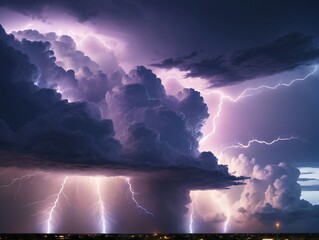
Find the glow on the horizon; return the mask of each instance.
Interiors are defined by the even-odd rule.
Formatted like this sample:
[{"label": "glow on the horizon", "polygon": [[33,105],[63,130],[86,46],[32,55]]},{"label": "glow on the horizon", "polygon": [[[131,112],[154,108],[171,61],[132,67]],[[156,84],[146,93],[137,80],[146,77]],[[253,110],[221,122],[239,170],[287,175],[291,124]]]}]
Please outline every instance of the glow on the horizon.
[{"label": "glow on the horizon", "polygon": [[226,194],[222,193],[221,191],[213,190],[204,190],[206,191],[197,190],[195,191],[191,191],[190,195],[192,200],[191,205],[190,218],[189,223],[190,221],[189,227],[189,231],[193,231],[194,220],[193,215],[194,215],[194,211],[196,211],[196,213],[200,215],[200,213],[197,208],[197,203],[199,200],[197,199],[201,197],[201,194],[208,194],[208,198],[205,199],[205,201],[209,201],[212,206],[218,206],[218,210],[219,208],[225,216],[226,218],[223,225],[223,232],[226,233],[229,231],[229,226],[231,218],[231,207],[229,203],[229,201]]}]

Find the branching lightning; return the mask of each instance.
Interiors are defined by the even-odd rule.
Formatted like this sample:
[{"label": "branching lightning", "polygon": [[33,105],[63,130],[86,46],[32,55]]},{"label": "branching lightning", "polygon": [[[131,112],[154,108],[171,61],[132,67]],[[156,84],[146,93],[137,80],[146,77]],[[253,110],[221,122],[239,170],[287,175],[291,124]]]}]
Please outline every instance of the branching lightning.
[{"label": "branching lightning", "polygon": [[18,193],[21,188],[21,186],[22,182],[27,180],[31,178],[40,174],[45,174],[42,172],[34,172],[36,173],[31,173],[21,176],[23,177],[15,178],[11,179],[11,182],[7,184],[3,185],[0,186],[0,188],[9,188],[13,186],[16,182],[18,182],[18,186],[15,193],[15,198],[16,200],[17,196]]},{"label": "branching lightning", "polygon": [[51,222],[53,218],[53,215],[58,204],[60,199],[60,197],[63,193],[64,188],[66,183],[68,179],[68,177],[65,177],[63,183],[62,183],[59,191],[56,195],[55,193],[56,198],[54,202],[53,203],[52,207],[49,211],[49,216],[47,220],[47,233],[51,233],[52,231],[52,226]]},{"label": "branching lightning", "polygon": [[[42,210],[32,215],[34,216],[38,214],[44,214],[48,215],[48,216],[47,220],[43,222],[47,225],[47,233],[52,233],[52,222],[54,218],[59,218],[59,215],[55,213],[60,201],[62,196],[63,196],[65,200],[69,200],[67,196],[66,196],[64,192],[67,181],[72,177],[68,176],[66,178],[65,176],[63,183],[62,183],[58,193],[54,194],[51,195],[42,200],[37,201],[26,204],[24,207],[27,207],[32,205],[45,203],[49,201],[50,199],[54,198],[53,202],[49,204],[50,206],[44,210]],[[101,188],[100,177],[93,177],[94,183],[94,185],[96,189],[96,197],[97,199],[96,204],[94,210],[95,211],[99,213],[99,220],[100,224],[99,225],[101,234],[102,233],[106,233],[107,231],[107,219],[109,219],[115,222],[115,221],[108,216],[108,213],[105,207],[105,204],[103,200]]]},{"label": "branching lightning", "polygon": [[98,178],[96,178],[96,183],[98,198],[98,202],[100,214],[101,231],[101,233],[106,233],[106,219],[105,214],[106,216],[106,211],[103,200],[102,200],[100,184],[100,179]]},{"label": "branching lightning", "polygon": [[306,80],[317,71],[318,67],[319,66],[315,66],[313,70],[314,71],[312,71],[302,78],[297,78],[292,80],[288,83],[279,83],[273,86],[264,85],[254,88],[248,88],[243,91],[240,95],[234,98],[234,97],[227,95],[226,95],[220,91],[216,90],[212,90],[207,92],[203,92],[204,95],[217,94],[220,96],[219,101],[219,103],[217,111],[213,117],[213,128],[211,132],[202,138],[199,142],[199,143],[203,143],[204,142],[210,137],[215,134],[215,133],[217,129],[217,121],[221,114],[222,108],[225,100],[235,103],[242,99],[243,98],[249,97],[257,94],[262,90],[275,90],[280,87],[288,87],[292,85],[297,82]]},{"label": "branching lightning", "polygon": [[149,212],[147,209],[140,205],[136,199],[136,197],[137,193],[134,190],[131,183],[130,182],[130,178],[126,177],[125,179],[128,185],[130,193],[131,193],[131,197],[137,208],[141,210],[147,214],[151,216],[153,216],[153,213]]},{"label": "branching lightning", "polygon": [[192,233],[193,233],[193,224],[194,220],[193,217],[194,211],[193,202],[191,205],[190,211],[190,215],[189,228],[189,232]]},{"label": "branching lightning", "polygon": [[227,150],[232,149],[238,149],[236,148],[246,149],[250,147],[253,143],[264,144],[269,146],[281,141],[286,141],[297,140],[301,140],[298,138],[293,136],[291,137],[279,137],[271,141],[269,141],[254,139],[250,140],[247,144],[237,143],[237,144],[226,147],[225,148],[221,150],[221,153]]}]

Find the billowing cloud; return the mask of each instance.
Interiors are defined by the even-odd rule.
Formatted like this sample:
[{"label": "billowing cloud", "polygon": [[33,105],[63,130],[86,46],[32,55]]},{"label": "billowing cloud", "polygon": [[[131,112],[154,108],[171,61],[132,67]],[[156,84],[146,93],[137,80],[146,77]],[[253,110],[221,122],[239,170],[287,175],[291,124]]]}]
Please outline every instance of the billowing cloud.
[{"label": "billowing cloud", "polygon": [[[31,62],[37,65],[40,71],[40,76],[37,81],[37,86],[44,87],[54,88],[61,92],[64,98],[75,100],[88,100],[99,104],[102,109],[104,114],[107,114],[103,103],[106,92],[113,87],[118,84],[117,75],[122,74],[115,58],[111,59],[105,60],[105,64],[110,66],[113,69],[108,68],[109,77],[103,72],[98,64],[82,52],[78,50],[76,44],[72,38],[66,35],[58,36],[53,32],[42,34],[35,30],[25,30],[12,33],[22,41],[6,41],[10,44],[30,56]],[[66,72],[64,69],[68,69]]]},{"label": "billowing cloud", "polygon": [[243,155],[239,155],[239,158],[229,158],[224,162],[229,164],[230,171],[236,171],[237,175],[245,174],[252,178],[247,181],[240,198],[234,205],[235,217],[239,222],[252,221],[257,221],[271,227],[276,221],[280,221],[284,225],[288,225],[301,219],[315,218],[319,216],[319,210],[318,206],[314,206],[301,198],[301,186],[297,183],[300,173],[300,171],[287,163],[282,162],[277,165],[268,165],[264,166],[257,164],[255,159],[250,160]]},{"label": "billowing cloud", "polygon": [[[103,85],[95,85],[94,76],[87,67],[79,69],[81,77],[77,80],[72,73],[71,78],[77,86],[83,85],[81,94],[88,101],[76,102],[70,102],[62,99],[61,95],[51,88],[52,77],[58,71],[64,76],[68,76],[72,70],[66,71],[62,67],[55,65],[55,60],[50,58],[54,53],[47,42],[34,42],[26,40],[18,41],[11,35],[6,35],[2,28],[1,53],[1,106],[0,110],[1,144],[2,157],[1,164],[6,165],[15,164],[19,166],[52,166],[71,169],[73,165],[76,170],[80,167],[118,170],[117,174],[128,172],[143,172],[152,171],[167,172],[168,178],[173,182],[184,185],[188,188],[224,188],[244,178],[235,178],[229,174],[226,167],[218,164],[216,159],[208,154],[204,164],[201,156],[197,159],[196,154],[198,145],[194,131],[201,131],[198,127],[208,113],[202,98],[194,92],[195,96],[189,103],[182,100],[184,108],[180,112],[165,105],[168,98],[160,81],[151,71],[143,67],[135,74],[131,74],[130,78],[142,83],[126,84],[108,93],[112,97],[107,97],[107,103],[110,109],[110,116],[113,120],[122,119],[125,123],[122,130],[124,146],[114,138],[116,134],[111,120],[103,118],[99,106],[95,104],[94,97],[104,98],[105,92],[99,93],[94,89],[103,89]],[[204,114],[198,119],[190,119],[188,124],[185,104],[194,104],[194,100],[203,105]],[[153,92],[162,93],[163,101],[154,99],[148,95]],[[79,90],[76,87],[70,89],[70,95]],[[43,66],[38,67],[40,60],[47,61]],[[44,84],[39,84],[39,78],[41,74]],[[30,58],[19,50],[27,54],[33,54]],[[56,82],[65,81],[57,77]],[[189,130],[188,126],[192,126],[193,132]],[[106,80],[106,76],[102,75],[101,78]],[[88,88],[88,92],[82,91]],[[91,99],[89,93],[93,93]],[[15,162],[10,161],[14,157]],[[187,176],[188,180],[183,179]]]},{"label": "billowing cloud", "polygon": [[78,71],[80,67],[89,67],[92,71],[96,71],[99,69],[99,65],[95,62],[89,57],[82,52],[78,50],[75,42],[71,37],[66,35],[58,36],[53,32],[42,34],[36,30],[27,30],[13,32],[14,36],[19,39],[26,39],[31,41],[35,41],[50,42],[51,46],[50,46],[54,52],[57,59],[58,66],[59,65],[65,69],[73,69],[74,71]]},{"label": "billowing cloud", "polygon": [[127,128],[132,122],[143,122],[146,128],[152,129],[158,132],[160,141],[164,144],[168,144],[168,147],[177,152],[194,156],[198,153],[198,140],[201,135],[200,130],[202,125],[209,115],[207,106],[198,92],[192,89],[185,89],[179,93],[177,98],[171,96],[167,96],[161,81],[149,70],[144,67],[139,66],[128,74],[124,79],[125,85],[114,89],[107,93],[106,100],[109,107],[109,114],[115,121],[115,128],[119,137],[126,136]]},{"label": "billowing cloud", "polygon": [[[155,217],[142,213],[138,221],[130,221],[141,209],[135,208],[134,201],[126,201],[128,186],[125,177],[116,177],[120,185],[106,184],[101,189],[107,204],[119,218],[119,224],[110,222],[108,231],[118,232],[127,231],[181,233],[188,229],[190,210],[190,190],[223,189],[240,183],[244,175],[252,177],[245,185],[215,194],[210,190],[198,202],[197,211],[193,212],[195,230],[209,232],[218,224],[232,231],[232,224],[242,221],[246,231],[273,231],[273,220],[280,220],[289,231],[296,231],[292,226],[292,219],[301,231],[317,230],[318,208],[299,198],[301,190],[317,190],[317,185],[301,187],[296,183],[299,174],[296,169],[278,160],[287,153],[295,156],[286,158],[293,163],[308,162],[312,166],[316,149],[316,103],[317,76],[315,72],[305,81],[284,90],[268,91],[239,102],[223,104],[215,137],[206,142],[209,149],[252,138],[268,139],[274,135],[297,135],[305,138],[310,143],[299,149],[300,143],[293,143],[293,152],[288,142],[267,148],[253,146],[244,152],[258,157],[258,162],[241,156],[223,165],[213,153],[198,151],[198,141],[202,136],[202,127],[210,114],[216,114],[219,94],[205,94],[206,103],[211,101],[208,108],[199,90],[206,80],[210,88],[239,84],[227,90],[227,94],[234,96],[246,87],[280,82],[305,76],[310,72],[306,66],[314,63],[318,57],[318,3],[313,1],[306,4],[300,1],[253,3],[249,1],[234,2],[202,0],[200,4],[193,0],[163,2],[138,0],[133,2],[125,0],[108,1],[96,0],[36,0],[27,2],[23,0],[2,0],[0,4],[0,22],[14,33],[8,36],[0,27],[0,165],[10,171],[0,179],[5,183],[18,170],[24,172],[41,168],[52,183],[37,181],[21,191],[21,199],[15,205],[7,199],[2,200],[4,214],[13,221],[1,220],[2,231],[22,231],[26,221],[23,217],[16,221],[19,211],[13,211],[29,201],[37,201],[37,193],[51,194],[51,189],[40,189],[60,182],[59,175],[100,175],[80,178],[97,180],[105,176],[129,176],[137,198]],[[64,232],[75,225],[83,231],[96,230],[96,216],[83,219],[74,203],[75,216],[66,211],[60,215]],[[168,83],[174,71],[178,77],[184,74],[188,77],[169,89]],[[205,136],[216,122],[208,122]],[[153,72],[144,66],[152,61]],[[250,118],[252,108],[259,119]],[[119,197],[112,188],[124,191]],[[90,188],[88,192],[95,198],[96,192]],[[31,27],[40,31],[30,30],[17,31]],[[232,200],[234,208],[230,207],[228,200]],[[123,204],[130,204],[123,212]],[[25,211],[28,217],[33,211]],[[258,81],[243,81],[262,78]],[[10,193],[15,189],[4,189]],[[316,222],[311,227],[309,221]]]},{"label": "billowing cloud", "polygon": [[300,33],[295,32],[283,36],[267,44],[260,46],[244,50],[236,51],[230,54],[204,59],[198,62],[188,63],[186,58],[166,59],[159,63],[151,64],[151,66],[165,69],[178,68],[179,70],[187,72],[185,76],[188,77],[198,77],[206,79],[209,83],[211,87],[218,87],[237,84],[247,80],[250,80],[275,74],[295,68],[301,65],[304,65],[312,63],[319,57],[319,49],[315,47],[312,36],[308,36]]},{"label": "billowing cloud", "polygon": [[[1,165],[6,167],[15,166],[25,168],[59,169],[66,172],[73,171],[87,174],[124,175],[133,176],[132,185],[143,188],[141,196],[151,203],[150,209],[156,214],[156,221],[148,223],[155,226],[160,232],[184,232],[187,221],[187,205],[190,201],[189,190],[196,189],[227,188],[232,185],[242,184],[243,177],[236,177],[229,174],[227,166],[218,165],[217,159],[211,152],[198,153],[198,138],[203,121],[208,117],[207,107],[199,93],[192,89],[186,89],[180,93],[179,98],[167,96],[159,78],[145,67],[138,67],[125,76],[125,81],[111,89],[107,88],[107,76],[102,73],[98,76],[92,73],[88,67],[80,67],[77,79],[73,70],[65,71],[63,67],[57,65],[49,43],[38,41],[34,42],[27,40],[18,41],[11,35],[7,35],[1,28],[0,53],[0,72],[2,77],[0,81],[0,141]],[[63,83],[71,81],[74,85],[70,85],[69,94],[74,96],[74,92],[84,96],[85,101],[70,102],[62,99],[62,95],[55,90],[55,83],[61,88]],[[108,115],[112,120],[103,118],[100,107],[95,103],[104,98],[105,93]],[[190,112],[193,106],[198,106],[194,113]],[[121,141],[115,138],[117,130]],[[160,198],[165,191],[165,198]],[[97,77],[102,81],[96,81]]]}]

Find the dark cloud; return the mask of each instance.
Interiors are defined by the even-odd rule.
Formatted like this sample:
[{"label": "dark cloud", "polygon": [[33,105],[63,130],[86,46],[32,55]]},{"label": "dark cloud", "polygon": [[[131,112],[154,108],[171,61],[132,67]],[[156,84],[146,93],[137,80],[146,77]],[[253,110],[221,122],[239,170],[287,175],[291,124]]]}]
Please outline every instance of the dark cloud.
[{"label": "dark cloud", "polygon": [[[218,165],[212,154],[207,156],[205,161],[213,161],[212,164],[201,162],[202,155],[197,159],[195,154],[197,141],[187,127],[187,122],[183,114],[171,109],[159,100],[153,100],[149,97],[148,90],[159,89],[165,98],[165,91],[158,78],[148,69],[142,68],[141,76],[145,76],[141,84],[135,83],[116,88],[111,94],[109,101],[111,111],[118,111],[119,117],[126,119],[124,145],[114,138],[115,134],[112,120],[103,119],[99,108],[95,103],[86,101],[70,103],[66,100],[62,100],[61,94],[52,89],[37,86],[33,83],[39,78],[38,67],[32,63],[28,56],[8,45],[5,41],[0,40],[1,64],[0,70],[2,77],[0,83],[0,126],[1,130],[0,139],[2,156],[1,164],[7,166],[12,165],[30,167],[51,167],[65,169],[99,169],[113,175],[134,173],[158,172],[158,176],[164,176],[177,186],[184,186],[188,189],[197,188],[225,188],[245,178],[237,178],[229,174],[225,166]],[[24,40],[20,43],[11,36],[4,34],[1,39],[8,39],[12,46],[23,49],[27,46],[36,48],[31,54],[45,56],[45,42],[28,42]],[[84,68],[83,76],[88,77],[92,74],[89,70]],[[195,98],[190,103],[198,101],[203,103],[203,99],[195,94]],[[188,125],[193,126],[198,126],[198,122],[193,119]],[[75,79],[79,85],[84,79]],[[153,81],[158,84],[148,84]],[[61,71],[66,71],[60,66]],[[87,84],[88,88],[93,84]],[[50,71],[45,74],[49,75]]]},{"label": "dark cloud", "polygon": [[[0,116],[3,122],[4,132],[8,136],[8,142],[2,134],[2,142],[17,149],[23,149],[27,152],[52,156],[79,157],[79,162],[89,159],[98,161],[109,158],[116,159],[120,151],[120,144],[117,140],[113,139],[114,133],[112,121],[108,120],[102,120],[98,108],[92,104],[87,102],[71,103],[61,100],[61,95],[51,89],[39,88],[33,84],[34,78],[38,74],[32,74],[36,67],[30,63],[27,57],[20,52],[8,46],[1,40],[0,51],[1,50],[1,90]],[[10,133],[15,134],[14,140],[10,137]]]},{"label": "dark cloud", "polygon": [[310,185],[308,186],[301,186],[302,191],[319,191],[319,185]]},{"label": "dark cloud", "polygon": [[[179,93],[177,98],[166,95],[165,90],[160,80],[152,71],[141,66],[139,66],[130,72],[125,78],[123,86],[114,89],[107,93],[106,99],[110,116],[115,120],[115,128],[119,137],[126,136],[127,129],[130,124],[134,122],[143,122],[146,128],[157,131],[159,137],[159,141],[173,150],[183,154],[190,154],[194,157],[198,152],[198,140],[201,135],[200,129],[208,116],[208,109],[203,99],[198,92],[193,89],[185,89]],[[168,150],[162,150],[165,152]]]},{"label": "dark cloud", "polygon": [[202,135],[200,131],[205,121],[209,116],[208,112],[208,108],[203,98],[198,91],[196,91],[193,89],[184,89],[178,93],[177,97],[179,101],[177,105],[177,110],[183,113],[187,121],[187,126],[188,124],[189,128],[193,133],[197,140],[198,139],[199,139]]},{"label": "dark cloud", "polygon": [[314,46],[313,41],[313,37],[304,35],[300,33],[292,33],[276,39],[272,42],[265,45],[245,50],[237,51],[228,55],[222,55],[208,59],[193,63],[187,63],[180,59],[168,59],[156,64],[151,64],[151,66],[168,69],[177,68],[183,71],[187,71],[186,77],[198,77],[206,79],[209,81],[211,87],[217,87],[236,84],[240,83],[244,81],[275,74],[292,69],[301,65],[313,63],[319,56],[319,49]]},{"label": "dark cloud", "polygon": [[186,120],[183,113],[175,111],[171,106],[165,104],[165,101],[155,100],[148,97],[148,93],[144,86],[140,84],[128,84],[108,93],[106,98],[109,106],[109,113],[115,121],[115,128],[121,139],[121,136],[126,136],[127,128],[133,122],[143,122],[147,128],[156,130],[158,132],[160,141],[168,145],[173,149],[181,153],[190,154],[194,156],[197,150],[198,143],[196,139],[196,135],[188,129]]},{"label": "dark cloud", "polygon": [[[2,41],[0,60],[1,76],[7,76],[5,80],[1,78],[0,129],[1,164],[22,164],[36,166],[45,162],[52,167],[64,169],[100,169],[115,174],[134,175],[140,196],[150,199],[151,209],[155,211],[164,232],[185,231],[185,205],[189,202],[188,189],[225,188],[239,180],[228,174],[226,166],[218,165],[216,157],[211,153],[198,153],[198,139],[201,135],[200,129],[208,115],[206,106],[197,90],[185,89],[176,97],[167,96],[160,80],[148,69],[140,66],[127,75],[121,70],[111,75],[106,60],[103,66],[99,60],[101,72],[90,58],[76,49],[73,40],[66,36],[44,35],[34,32],[23,32],[19,37],[28,39],[17,43],[12,36],[0,33]],[[34,17],[53,20],[64,13],[71,14],[95,31],[125,41],[125,61],[141,65],[149,62],[155,57],[174,56],[154,66],[169,68],[176,67],[188,72],[188,76],[196,76],[208,79],[212,86],[226,86],[292,69],[305,64],[311,64],[317,57],[316,39],[307,36],[318,36],[318,2],[286,1],[257,2],[249,0],[239,2],[229,1],[183,1],[134,1],[59,1],[16,1],[2,0],[0,6]],[[244,205],[241,212],[251,218],[258,219],[270,226],[273,220],[308,219],[307,216],[316,216],[317,210],[304,201],[300,201],[300,188],[296,184],[296,172],[284,166],[255,169],[263,178],[253,177],[245,196],[252,204]],[[298,115],[307,117],[306,125],[312,127],[317,117],[309,117],[307,111],[309,104],[301,104],[304,113]],[[267,112],[268,98],[265,109],[256,101],[260,110],[267,115],[266,122],[271,114],[278,120],[277,114]],[[201,54],[201,62],[196,54],[186,55],[193,49],[206,49]],[[270,194],[266,201],[258,201],[260,192]],[[60,100],[66,96],[73,101],[82,100],[87,101],[70,103]],[[303,151],[294,158],[311,159]],[[296,120],[301,125],[296,115],[280,114]],[[289,124],[283,121],[280,130]],[[115,59],[111,52],[107,59]],[[52,89],[59,89],[63,97]],[[289,102],[289,108],[298,106]],[[301,32],[296,34],[284,35],[290,32]],[[141,175],[149,171],[148,178]],[[216,214],[216,221],[223,218]],[[277,36],[285,36],[272,42]],[[14,48],[25,54],[17,53]],[[1,14],[4,20],[8,17]],[[229,128],[229,132],[237,132]],[[311,128],[312,134],[317,132]]]},{"label": "dark cloud", "polygon": [[200,5],[197,1],[187,0],[181,5],[179,0],[175,0],[166,2],[138,0],[133,2],[124,0],[106,2],[98,0],[90,1],[86,0],[78,1],[73,0],[39,1],[26,2],[21,0],[12,1],[8,0],[2,0],[0,5],[11,10],[33,17],[41,18],[48,22],[56,17],[52,12],[65,13],[75,17],[81,23],[90,24],[95,30],[108,36],[119,37],[127,43],[126,56],[137,64],[144,64],[149,63],[150,59],[172,56],[172,60],[176,60],[180,56],[186,56],[190,51],[198,49],[206,49],[203,54],[205,59],[239,49],[246,49],[263,44],[281,35],[291,32],[300,32],[317,35],[318,16],[315,10],[318,6],[318,2],[314,1],[305,4],[301,1],[269,1],[258,4],[251,0],[244,0],[239,3],[228,1],[203,0]]},{"label": "dark cloud", "polygon": [[[30,41],[35,41],[50,42],[51,46],[50,46],[54,52],[56,56],[60,56],[66,62],[67,62],[71,69],[76,71],[82,66],[86,66],[93,70],[98,70],[98,64],[93,61],[87,56],[83,52],[76,50],[76,44],[71,37],[66,35],[58,36],[53,32],[42,34],[38,31],[29,29],[27,30],[19,31],[11,33],[18,39],[26,39]],[[67,68],[63,65],[63,61],[59,61],[59,62],[63,68]]]},{"label": "dark cloud", "polygon": [[107,94],[107,100],[109,107],[109,113],[115,121],[115,127],[120,136],[122,135],[126,136],[127,127],[133,122],[143,122],[148,128],[156,130],[159,134],[161,142],[166,142],[171,147],[180,153],[191,154],[193,155],[196,152],[198,144],[196,138],[187,127],[186,119],[182,113],[176,111],[170,106],[159,100],[160,99],[155,100],[148,97],[148,93],[144,86],[140,84],[127,84]]},{"label": "dark cloud", "polygon": [[[317,180],[319,179],[313,178],[298,178],[298,181],[302,181],[303,182],[308,181]],[[304,173],[303,172],[303,174],[304,174]]]},{"label": "dark cloud", "polygon": [[[78,102],[70,103],[54,90],[46,87],[55,88],[52,76],[58,71],[64,76],[69,73],[55,63],[54,54],[48,42],[17,41],[11,36],[4,34],[1,43],[1,72],[4,77],[1,82],[0,123],[1,162],[2,166],[16,166],[34,168],[59,169],[63,171],[77,171],[86,170],[87,174],[99,172],[110,175],[134,175],[134,182],[143,187],[142,196],[154,203],[151,209],[157,216],[155,224],[163,232],[183,232],[185,228],[187,210],[186,205],[189,201],[189,189],[227,188],[231,185],[239,185],[244,178],[237,178],[229,174],[226,166],[218,165],[217,160],[212,153],[203,153],[196,157],[200,127],[208,116],[207,107],[199,93],[192,89],[186,89],[179,94],[178,98],[168,97],[160,80],[149,70],[144,67],[138,67],[129,74],[124,85],[118,80],[119,86],[108,92],[107,99],[111,116],[124,134],[123,145],[116,139],[112,120],[102,119],[99,108],[92,102]],[[103,89],[107,78],[104,74],[104,81],[96,89],[102,89],[101,93],[92,90],[93,82],[89,79],[95,75],[88,68],[82,67],[76,79],[73,70],[68,70],[76,85],[70,91],[88,88],[88,92],[82,91],[81,95],[91,101],[90,94],[102,98],[104,94]],[[158,201],[164,190],[166,196],[165,201]],[[43,84],[35,85],[41,75]],[[118,125],[117,119],[123,121],[124,125]],[[192,114],[192,107],[198,108]],[[123,75],[119,73],[118,79]]]},{"label": "dark cloud", "polygon": [[[2,39],[9,45],[17,49],[26,54],[30,57],[30,61],[38,67],[38,77],[34,78],[34,82],[41,88],[51,88],[56,89],[62,94],[63,98],[67,98],[73,100],[85,100],[98,103],[105,116],[107,114],[104,100],[106,92],[113,87],[119,84],[118,78],[122,76],[120,69],[114,72],[110,79],[99,69],[99,65],[83,53],[77,49],[74,40],[70,37],[65,35],[59,36],[53,33],[42,34],[35,30],[30,30],[20,31],[13,33],[23,40],[19,41],[11,35],[6,36],[2,28]],[[55,57],[57,52],[58,59]],[[64,70],[68,68],[70,70]],[[32,41],[26,39],[31,39]]]},{"label": "dark cloud", "polygon": [[150,64],[150,66],[167,69],[175,68],[182,65],[186,64],[187,60],[188,60],[196,56],[197,56],[198,53],[196,52],[194,52],[189,55],[181,57],[176,58],[172,58],[164,59],[162,62],[158,63]]},{"label": "dark cloud", "polygon": [[158,98],[162,98],[166,96],[165,90],[163,85],[162,85],[161,81],[152,71],[148,69],[143,66],[138,66],[137,68],[130,71],[128,75],[126,75],[124,79],[124,83],[129,84],[138,83],[143,85],[143,86],[146,90],[149,98],[153,98],[157,99]]},{"label": "dark cloud", "polygon": [[69,13],[77,17],[80,22],[88,21],[88,19],[96,17],[102,14],[109,14],[109,16],[115,20],[121,20],[126,14],[128,18],[129,17],[134,18],[138,16],[136,12],[137,9],[135,5],[126,0],[122,1],[111,1],[107,3],[98,0],[88,1],[80,1],[71,0],[67,1],[59,0],[53,2],[51,1],[42,1],[36,0],[31,3],[27,4],[24,1],[20,0],[13,2],[5,0],[1,2],[0,6],[8,7],[29,16],[36,17],[41,19],[46,20],[46,16],[43,14],[43,10],[48,6],[57,8],[61,8],[65,10]]},{"label": "dark cloud", "polygon": [[53,50],[57,59],[57,64],[65,69],[73,69],[77,73],[81,67],[87,67],[93,72],[102,71],[107,74],[111,74],[116,71],[120,70],[117,60],[113,52],[112,52],[103,45],[102,49],[98,46],[102,44],[98,39],[91,36],[87,41],[91,42],[99,52],[104,57],[98,58],[102,64],[99,64],[93,60],[83,52],[77,49],[76,43],[74,41],[70,36],[64,35],[59,36],[55,33],[51,32],[43,34],[35,30],[27,29],[29,30],[18,31],[13,33],[16,38],[21,39],[25,38],[31,41],[40,41],[44,42],[46,41],[50,42],[52,50]]}]

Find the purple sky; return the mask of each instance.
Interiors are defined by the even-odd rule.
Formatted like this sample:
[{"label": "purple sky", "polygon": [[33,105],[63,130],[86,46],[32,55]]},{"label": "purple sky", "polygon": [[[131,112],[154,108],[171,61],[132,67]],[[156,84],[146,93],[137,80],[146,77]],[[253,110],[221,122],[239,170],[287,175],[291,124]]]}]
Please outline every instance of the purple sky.
[{"label": "purple sky", "polygon": [[140,1],[34,1],[28,4],[23,0],[5,1],[0,2],[0,153],[0,189],[1,201],[0,232],[129,233],[181,233],[244,232],[276,232],[275,223],[280,222],[282,232],[316,232],[319,215],[319,96],[318,65],[319,52],[317,2],[289,1],[258,3],[246,0],[237,3],[230,1]]}]

